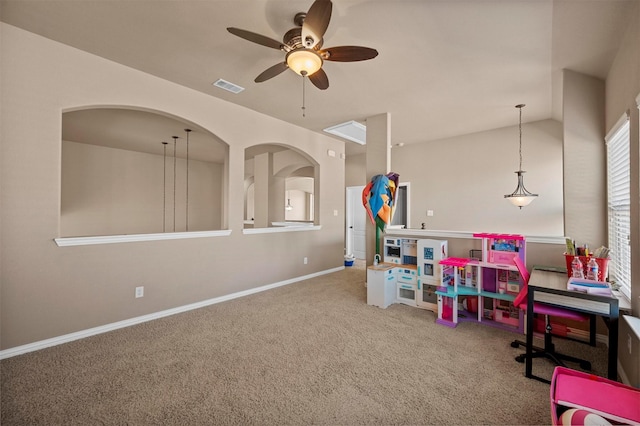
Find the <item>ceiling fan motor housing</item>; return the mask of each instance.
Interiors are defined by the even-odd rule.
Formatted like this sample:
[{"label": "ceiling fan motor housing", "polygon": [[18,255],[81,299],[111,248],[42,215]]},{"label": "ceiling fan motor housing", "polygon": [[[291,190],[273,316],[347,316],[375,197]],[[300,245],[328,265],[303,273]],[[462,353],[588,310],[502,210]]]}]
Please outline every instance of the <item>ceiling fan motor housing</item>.
[{"label": "ceiling fan motor housing", "polygon": [[[283,40],[284,44],[293,50],[300,48],[306,48],[313,45],[313,40],[309,38],[303,44],[302,35],[302,27],[296,27],[291,29],[284,34]],[[321,39],[313,48],[314,50],[318,50],[322,47],[323,39]]]}]

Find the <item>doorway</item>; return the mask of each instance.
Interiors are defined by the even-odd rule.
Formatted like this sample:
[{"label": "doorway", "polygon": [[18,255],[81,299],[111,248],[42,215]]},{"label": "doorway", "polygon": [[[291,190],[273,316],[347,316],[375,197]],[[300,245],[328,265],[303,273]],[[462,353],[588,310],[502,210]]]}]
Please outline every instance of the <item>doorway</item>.
[{"label": "doorway", "polygon": [[346,247],[345,254],[353,254],[358,259],[366,259],[366,230],[367,216],[366,211],[362,203],[362,193],[364,186],[346,187],[346,228],[345,241]]},{"label": "doorway", "polygon": [[[368,221],[366,211],[362,203],[362,193],[364,186],[346,187],[346,213],[345,250],[345,254],[352,254],[358,259],[366,259],[366,228]],[[397,190],[396,197],[396,208],[392,222],[388,229],[394,229],[409,228],[410,220],[410,195],[409,191],[410,187],[410,183],[400,183]]]}]

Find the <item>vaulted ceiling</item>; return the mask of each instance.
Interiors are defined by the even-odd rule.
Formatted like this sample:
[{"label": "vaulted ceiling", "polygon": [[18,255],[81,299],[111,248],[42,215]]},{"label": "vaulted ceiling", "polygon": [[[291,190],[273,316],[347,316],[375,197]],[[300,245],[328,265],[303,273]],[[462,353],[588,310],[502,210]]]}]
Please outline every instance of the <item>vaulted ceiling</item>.
[{"label": "vaulted ceiling", "polygon": [[[253,81],[262,71],[284,60],[285,53],[244,40],[229,33],[227,27],[238,27],[279,40],[294,24],[295,13],[308,11],[312,0],[140,1],[0,0],[1,21],[202,92],[315,131],[349,120],[365,121],[367,117],[387,112],[391,115],[392,144],[423,142],[517,124],[516,104],[527,103],[522,119],[526,122],[550,118],[561,120],[561,69],[568,69],[604,79],[613,60],[629,9],[639,0],[333,0],[332,18],[324,38],[324,46],[357,45],[375,48],[380,54],[372,60],[347,63],[326,61],[323,67],[329,77],[329,89],[320,91],[307,81],[305,87],[306,118],[302,116],[303,78],[288,70],[262,84]],[[235,95],[211,84],[220,78],[246,88]],[[347,155],[363,152],[361,146],[347,142]]]}]

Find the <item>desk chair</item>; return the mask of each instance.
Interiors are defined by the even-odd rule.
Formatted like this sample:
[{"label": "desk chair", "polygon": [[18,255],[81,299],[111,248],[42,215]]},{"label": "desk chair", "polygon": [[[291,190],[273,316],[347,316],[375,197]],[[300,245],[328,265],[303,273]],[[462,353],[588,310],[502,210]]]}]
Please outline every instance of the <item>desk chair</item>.
[{"label": "desk chair", "polygon": [[[544,348],[533,346],[532,358],[538,358],[543,357],[549,359],[557,365],[566,367],[563,361],[567,361],[579,364],[582,369],[591,370],[591,362],[582,359],[557,352],[552,341],[552,326],[550,320],[551,316],[569,319],[579,321],[584,321],[591,320],[590,325],[590,329],[591,341],[595,336],[594,321],[592,316],[571,310],[535,302],[534,305],[534,313],[545,316]],[[527,312],[527,301],[529,274],[525,267],[521,271],[524,283],[523,287],[514,300],[514,305]],[[514,340],[510,345],[515,348],[522,347],[526,347],[526,342],[519,340]],[[526,354],[521,354],[514,359],[518,362],[525,363]],[[533,318],[527,318],[527,321],[533,321]]]}]

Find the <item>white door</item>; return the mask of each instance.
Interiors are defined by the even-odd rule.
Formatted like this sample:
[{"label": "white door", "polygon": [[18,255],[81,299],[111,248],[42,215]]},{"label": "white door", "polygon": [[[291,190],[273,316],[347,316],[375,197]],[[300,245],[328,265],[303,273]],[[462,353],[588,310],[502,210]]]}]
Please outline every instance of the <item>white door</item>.
[{"label": "white door", "polygon": [[359,186],[355,187],[347,187],[346,190],[346,254],[352,254],[358,259],[366,259],[366,232],[367,216],[366,211],[362,203],[362,192],[365,186]]}]

